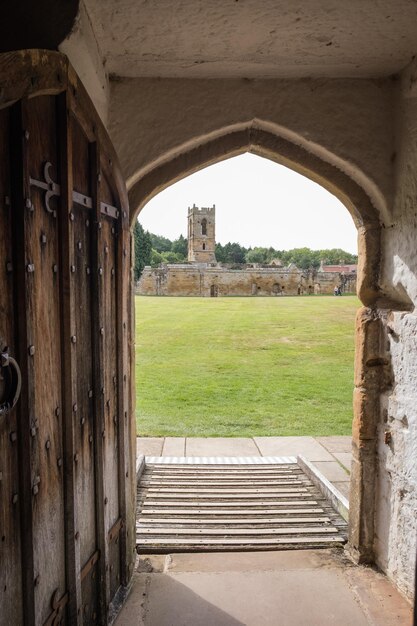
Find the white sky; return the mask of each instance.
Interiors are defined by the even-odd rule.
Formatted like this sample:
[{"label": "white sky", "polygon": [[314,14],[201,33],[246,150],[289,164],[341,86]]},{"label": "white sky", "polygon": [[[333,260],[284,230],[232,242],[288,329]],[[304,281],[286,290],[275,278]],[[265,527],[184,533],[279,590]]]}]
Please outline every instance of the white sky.
[{"label": "white sky", "polygon": [[187,208],[195,203],[199,207],[216,205],[216,241],[222,243],[237,242],[246,247],[260,246],[287,249],[306,246],[312,249],[339,248],[357,254],[357,232],[352,219],[344,205],[334,196],[317,184],[285,167],[252,154],[244,154],[206,168],[174,184],[157,195],[144,207],[138,219],[146,230],[175,240],[181,233],[186,237],[187,229]]}]

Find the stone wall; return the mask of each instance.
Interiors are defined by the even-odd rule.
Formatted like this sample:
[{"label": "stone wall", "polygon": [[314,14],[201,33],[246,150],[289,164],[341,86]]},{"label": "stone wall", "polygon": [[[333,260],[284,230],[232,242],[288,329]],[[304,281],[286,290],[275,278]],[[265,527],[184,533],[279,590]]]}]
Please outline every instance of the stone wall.
[{"label": "stone wall", "polygon": [[[212,267],[201,264],[177,265],[173,264],[155,268],[146,267],[136,288],[136,294],[141,295],[182,296],[271,296],[317,294],[333,294],[334,287],[341,284],[341,277],[340,273],[318,272],[304,272],[296,268],[288,269],[262,268],[231,269],[218,266]],[[356,277],[351,277],[347,282],[346,291],[355,293],[356,288]]]},{"label": "stone wall", "polygon": [[415,61],[407,70],[398,83],[395,174],[397,192],[394,204],[394,222],[392,227],[383,231],[383,265],[382,280],[385,289],[403,292],[404,310],[389,311],[382,317],[390,377],[381,391],[381,413],[377,431],[377,455],[378,461],[375,536],[375,549],[379,566],[410,596],[413,592],[417,531],[417,320],[415,308],[417,304],[417,268],[416,245],[417,211],[417,91],[416,87],[417,67]]},{"label": "stone wall", "polygon": [[[387,203],[392,197],[392,82],[388,80],[266,80],[224,79],[200,80],[140,78],[136,79],[121,79],[111,82],[109,131],[119,155],[130,193],[131,210],[135,213],[144,205],[137,205],[137,198],[144,202],[162,189],[152,189],[150,196],[144,199],[139,190],[134,188],[145,174],[163,162],[174,160],[179,154],[193,150],[210,139],[249,126],[258,127],[258,121],[275,133],[305,147],[310,152],[337,166],[364,188],[377,207],[385,213]],[[183,176],[173,165],[170,184]],[[192,159],[187,173],[192,172]]]}]

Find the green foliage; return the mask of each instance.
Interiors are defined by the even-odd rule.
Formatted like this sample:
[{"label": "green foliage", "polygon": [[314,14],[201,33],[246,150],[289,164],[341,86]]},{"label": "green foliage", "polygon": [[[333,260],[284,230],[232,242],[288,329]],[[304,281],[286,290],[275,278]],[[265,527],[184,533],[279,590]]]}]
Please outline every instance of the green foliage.
[{"label": "green foliage", "polygon": [[320,260],[323,259],[326,264],[356,264],[358,259],[357,255],[354,255],[345,251],[341,249],[327,249],[319,251],[320,256]]},{"label": "green foliage", "polygon": [[342,263],[353,264],[357,263],[357,256],[349,253],[340,249],[312,250],[308,247],[291,249],[287,251],[277,250],[271,247],[269,248],[255,247],[246,253],[246,262],[251,263],[269,264],[274,258],[281,259],[285,266],[294,263],[298,268],[303,269],[318,268],[322,260],[327,264],[338,264]]},{"label": "green foliage", "polygon": [[163,258],[162,254],[154,249],[152,249],[151,260],[151,265],[152,267],[156,267],[160,264],[163,263]]},{"label": "green foliage", "polygon": [[[248,249],[236,242],[229,242],[224,245],[216,243],[215,252],[217,261],[224,264],[235,265],[250,263],[268,264],[274,259],[281,259],[284,266],[294,263],[300,269],[318,268],[322,260],[327,264],[337,264],[342,263],[353,264],[357,263],[357,256],[340,249],[311,250],[310,248],[295,248],[288,251],[256,246]],[[151,265],[155,267],[160,263],[179,263],[187,261],[188,253],[188,245],[187,240],[182,234],[174,241],[162,236],[150,234],[153,249]]]},{"label": "green foliage", "polygon": [[180,260],[187,261],[188,253],[188,243],[186,238],[181,234],[180,237],[172,242],[171,251],[179,256]]},{"label": "green foliage", "polygon": [[150,236],[151,238],[152,248],[158,252],[163,252],[170,251],[172,246],[172,242],[168,238],[151,233]]},{"label": "green foliage", "polygon": [[269,249],[261,247],[256,247],[248,250],[245,256],[247,263],[256,263],[265,264],[270,262],[276,255],[271,255]]},{"label": "green foliage", "polygon": [[172,251],[167,251],[169,252],[164,252],[161,254],[163,263],[180,263],[185,261],[184,257],[180,254]]},{"label": "green foliage", "polygon": [[142,273],[145,266],[151,264],[152,247],[151,236],[149,232],[144,230],[140,223],[136,220],[133,230],[134,240],[134,280],[138,281]]},{"label": "green foliage", "polygon": [[215,252],[217,261],[222,263],[231,264],[242,264],[246,262],[245,256],[248,250],[236,242],[233,243],[229,242],[223,246],[219,243],[216,244]]},{"label": "green foliage", "polygon": [[252,298],[186,298],[136,297],[136,353],[137,433],[144,436],[226,436],[347,435],[351,433],[354,345],[354,321],[359,302],[355,296],[322,296],[318,297]]},{"label": "green foliage", "polygon": [[156,267],[162,264],[184,263],[186,260],[181,254],[169,251],[163,252],[161,253],[155,250],[152,250],[151,266]]}]

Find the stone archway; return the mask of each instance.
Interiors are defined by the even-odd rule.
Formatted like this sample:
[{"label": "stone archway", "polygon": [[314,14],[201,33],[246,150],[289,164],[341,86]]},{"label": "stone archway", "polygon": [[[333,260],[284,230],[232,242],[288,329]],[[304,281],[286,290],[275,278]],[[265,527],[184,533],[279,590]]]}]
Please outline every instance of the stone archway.
[{"label": "stone archway", "polygon": [[250,152],[286,166],[318,183],[339,198],[350,212],[358,231],[359,262],[358,273],[358,296],[364,306],[358,311],[356,325],[356,340],[353,436],[353,458],[351,478],[351,502],[348,551],[357,562],[374,562],[374,521],[376,474],[376,424],[379,417],[379,406],[382,382],[386,374],[384,367],[373,367],[374,363],[380,365],[384,362],[381,320],[386,309],[404,309],[404,303],[396,303],[384,292],[379,283],[381,240],[381,220],[378,212],[366,190],[339,167],[311,152],[301,145],[275,133],[259,122],[255,126],[252,122],[242,129],[225,129],[225,133],[206,140],[197,138],[188,149],[179,150],[170,158],[162,159],[153,167],[147,168],[142,177],[135,178],[129,190],[132,223],[144,205],[155,195],[178,180],[217,162],[245,152]]}]

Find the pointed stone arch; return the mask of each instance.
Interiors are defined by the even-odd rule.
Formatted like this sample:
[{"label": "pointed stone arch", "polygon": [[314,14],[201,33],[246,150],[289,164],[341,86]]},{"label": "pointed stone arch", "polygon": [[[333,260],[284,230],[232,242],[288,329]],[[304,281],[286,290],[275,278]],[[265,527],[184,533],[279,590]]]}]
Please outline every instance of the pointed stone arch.
[{"label": "pointed stone arch", "polygon": [[252,121],[244,128],[227,128],[214,137],[196,139],[175,152],[161,159],[152,167],[147,168],[143,173],[130,179],[129,197],[132,223],[134,219],[149,200],[170,185],[208,166],[234,156],[249,152],[286,166],[319,184],[337,197],[344,204],[351,215],[358,231],[359,262],[358,273],[358,295],[362,303],[367,306],[380,306],[393,308],[393,303],[385,295],[379,284],[381,235],[382,221],[378,210],[372,200],[370,191],[363,186],[343,169],[341,163],[333,163],[307,148],[293,138],[275,132],[265,123],[257,121],[255,125]]},{"label": "pointed stone arch", "polygon": [[[349,523],[349,552],[357,562],[374,562],[374,527],[376,462],[375,433],[383,371],[369,374],[367,366],[369,355],[374,352],[376,338],[381,331],[379,309],[404,308],[403,303],[397,303],[385,294],[380,285],[382,215],[384,211],[383,202],[377,209],[375,200],[379,197],[372,182],[361,172],[355,171],[339,158],[313,146],[304,145],[289,131],[283,134],[276,132],[267,125],[256,120],[242,126],[224,129],[214,136],[198,138],[159,159],[131,178],[128,183],[131,217],[132,223],[145,204],[158,193],[170,185],[210,165],[243,153],[249,152],[286,166],[319,184],[341,200],[351,215],[358,231],[359,262],[357,287],[359,299],[366,306],[358,311],[356,326],[356,343],[353,436],[353,457],[351,479],[351,507]],[[285,286],[281,285],[281,292],[285,295]]]}]

